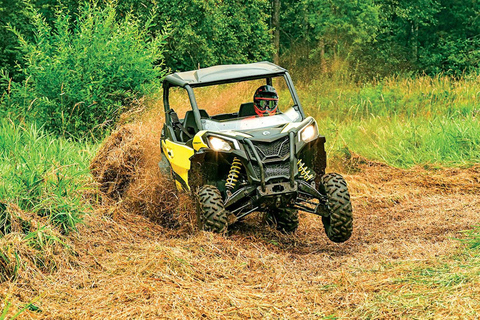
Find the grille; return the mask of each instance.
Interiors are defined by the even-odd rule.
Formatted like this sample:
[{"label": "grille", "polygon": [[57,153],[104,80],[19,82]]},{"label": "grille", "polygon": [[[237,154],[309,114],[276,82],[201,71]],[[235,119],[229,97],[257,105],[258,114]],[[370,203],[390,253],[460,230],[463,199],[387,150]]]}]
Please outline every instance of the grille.
[{"label": "grille", "polygon": [[264,161],[268,159],[274,159],[283,158],[289,154],[290,147],[289,140],[288,136],[283,138],[272,142],[266,142],[252,141],[257,152],[262,159],[259,160]]},{"label": "grille", "polygon": [[[277,176],[286,176],[288,177],[290,173],[290,165],[288,161],[283,161],[285,162],[279,162],[267,164],[264,165],[265,176],[265,180],[266,179]],[[257,164],[253,164],[253,168],[258,178],[260,178],[261,177],[260,168]]]}]

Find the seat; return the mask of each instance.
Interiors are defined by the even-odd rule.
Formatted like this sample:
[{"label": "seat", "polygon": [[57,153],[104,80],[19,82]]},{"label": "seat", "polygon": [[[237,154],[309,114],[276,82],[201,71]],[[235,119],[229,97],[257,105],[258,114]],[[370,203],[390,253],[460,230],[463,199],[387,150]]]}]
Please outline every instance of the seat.
[{"label": "seat", "polygon": [[[182,131],[181,134],[181,139],[184,143],[185,142],[192,138],[199,130],[196,123],[194,115],[192,110],[190,110],[185,113],[185,117],[183,121],[183,126],[186,130],[191,136],[190,138],[186,133]],[[207,112],[203,109],[199,109],[200,115],[202,119],[206,118],[210,118]]]},{"label": "seat", "polygon": [[242,103],[239,110],[238,115],[239,119],[241,117],[253,116],[256,115],[253,102],[249,102],[247,103]]},{"label": "seat", "polygon": [[200,112],[201,119],[210,119],[210,117],[207,112],[207,111],[203,109],[199,109],[199,114]]}]

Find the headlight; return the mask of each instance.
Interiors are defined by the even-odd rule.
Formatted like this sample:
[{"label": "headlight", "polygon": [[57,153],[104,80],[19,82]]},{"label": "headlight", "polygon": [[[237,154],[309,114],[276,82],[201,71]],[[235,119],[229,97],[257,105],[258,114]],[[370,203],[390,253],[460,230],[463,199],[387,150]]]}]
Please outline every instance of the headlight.
[{"label": "headlight", "polygon": [[301,130],[300,135],[301,139],[306,143],[310,142],[318,136],[318,132],[317,128],[315,124],[310,124],[303,129]]},{"label": "headlight", "polygon": [[209,140],[209,144],[211,148],[215,151],[230,151],[232,148],[230,144],[226,141],[220,138],[216,137],[210,137]]}]

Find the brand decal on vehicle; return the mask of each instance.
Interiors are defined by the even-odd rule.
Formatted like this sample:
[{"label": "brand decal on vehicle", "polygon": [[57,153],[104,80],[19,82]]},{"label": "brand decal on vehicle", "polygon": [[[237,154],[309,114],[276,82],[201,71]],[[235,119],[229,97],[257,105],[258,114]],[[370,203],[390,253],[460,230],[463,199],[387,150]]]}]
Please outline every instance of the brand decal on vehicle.
[{"label": "brand decal on vehicle", "polygon": [[268,135],[271,133],[269,131],[265,131],[264,130],[263,135]]}]

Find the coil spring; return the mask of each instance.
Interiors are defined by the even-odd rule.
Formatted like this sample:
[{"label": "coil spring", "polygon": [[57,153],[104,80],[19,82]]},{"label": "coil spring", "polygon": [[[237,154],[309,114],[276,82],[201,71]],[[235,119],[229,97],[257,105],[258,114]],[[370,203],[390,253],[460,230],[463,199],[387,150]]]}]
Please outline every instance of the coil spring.
[{"label": "coil spring", "polygon": [[304,180],[308,182],[314,178],[313,173],[312,175],[309,169],[308,169],[301,159],[299,159],[297,163],[300,174]]},{"label": "coil spring", "polygon": [[233,160],[232,165],[229,172],[226,183],[225,184],[226,188],[230,189],[234,189],[238,180],[238,178],[240,171],[242,163],[241,162],[236,156]]}]

